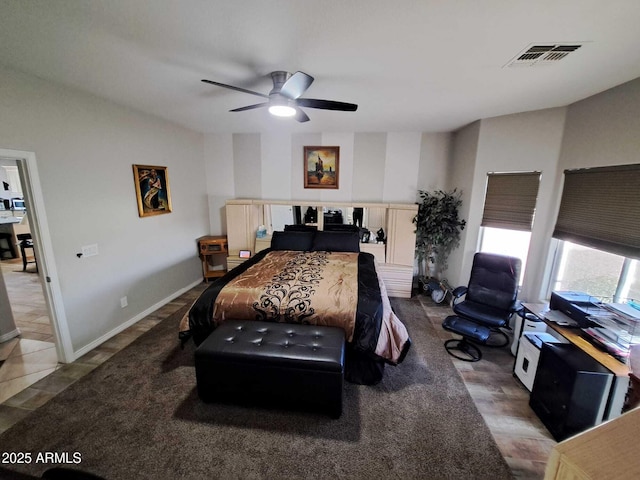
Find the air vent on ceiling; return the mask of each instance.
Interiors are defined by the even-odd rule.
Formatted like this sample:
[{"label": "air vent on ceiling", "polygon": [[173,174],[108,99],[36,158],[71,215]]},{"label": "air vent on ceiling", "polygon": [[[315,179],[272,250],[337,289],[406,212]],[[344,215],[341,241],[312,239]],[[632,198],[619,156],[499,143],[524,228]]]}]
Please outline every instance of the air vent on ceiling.
[{"label": "air vent on ceiling", "polygon": [[571,53],[579,49],[583,44],[571,43],[573,44],[535,44],[528,47],[511,60],[505,67],[537,66],[554,64],[563,59]]}]

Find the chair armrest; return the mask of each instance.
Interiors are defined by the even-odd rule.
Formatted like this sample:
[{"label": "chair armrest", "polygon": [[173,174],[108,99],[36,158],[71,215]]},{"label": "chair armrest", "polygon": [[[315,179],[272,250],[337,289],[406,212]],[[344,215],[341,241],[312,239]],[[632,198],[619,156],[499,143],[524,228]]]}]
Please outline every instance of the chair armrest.
[{"label": "chair armrest", "polygon": [[520,301],[516,301],[513,306],[511,310],[512,310],[512,313],[516,313],[522,316],[521,314],[524,310],[524,308],[521,303]]},{"label": "chair armrest", "polygon": [[468,289],[466,286],[460,286],[455,288],[452,292],[453,298],[457,299],[463,296],[467,293]]}]

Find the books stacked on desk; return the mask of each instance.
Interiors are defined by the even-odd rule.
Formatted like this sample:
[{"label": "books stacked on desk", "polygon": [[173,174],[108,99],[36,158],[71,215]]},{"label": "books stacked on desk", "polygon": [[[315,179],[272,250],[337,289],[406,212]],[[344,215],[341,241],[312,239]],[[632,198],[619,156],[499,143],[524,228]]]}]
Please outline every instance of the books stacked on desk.
[{"label": "books stacked on desk", "polygon": [[629,356],[630,345],[640,344],[640,311],[631,304],[615,303],[602,303],[603,308],[598,314],[589,316],[589,319],[596,325],[582,330],[589,338],[597,343],[609,353],[623,361]]}]

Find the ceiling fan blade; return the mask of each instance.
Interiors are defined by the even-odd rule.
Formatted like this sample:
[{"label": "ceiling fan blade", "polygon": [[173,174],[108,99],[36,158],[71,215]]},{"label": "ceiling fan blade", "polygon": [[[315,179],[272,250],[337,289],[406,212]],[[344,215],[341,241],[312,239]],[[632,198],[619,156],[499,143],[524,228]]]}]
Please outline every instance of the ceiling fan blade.
[{"label": "ceiling fan blade", "polygon": [[270,106],[268,102],[264,102],[266,103],[255,104],[230,110],[230,112],[239,112],[258,108]]},{"label": "ceiling fan blade", "polygon": [[202,79],[202,82],[207,83],[241,92],[250,94],[258,96],[265,98],[269,98],[269,96],[268,95],[238,87],[217,82],[205,79]]},{"label": "ceiling fan blade", "polygon": [[309,87],[313,83],[314,79],[313,77],[303,72],[299,71],[291,76],[282,86],[279,93],[290,99],[298,99]]},{"label": "ceiling fan blade", "polygon": [[347,111],[356,111],[359,105],[348,103],[335,101],[316,99],[303,98],[299,98],[296,102],[300,106],[312,108],[332,110]]},{"label": "ceiling fan blade", "polygon": [[300,108],[296,108],[296,113],[294,118],[299,122],[301,123],[309,121],[310,119]]}]

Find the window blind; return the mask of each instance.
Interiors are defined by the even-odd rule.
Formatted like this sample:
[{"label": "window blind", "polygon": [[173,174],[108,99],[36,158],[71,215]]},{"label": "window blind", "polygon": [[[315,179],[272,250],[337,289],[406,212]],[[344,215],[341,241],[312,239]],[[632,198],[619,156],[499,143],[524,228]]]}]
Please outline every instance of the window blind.
[{"label": "window blind", "polygon": [[488,174],[483,216],[481,226],[527,231],[531,231],[539,185],[540,172],[520,172],[516,173],[492,173]]},{"label": "window blind", "polygon": [[564,186],[556,225],[553,233],[554,237],[631,258],[640,258],[640,164],[572,170],[565,170]]}]

